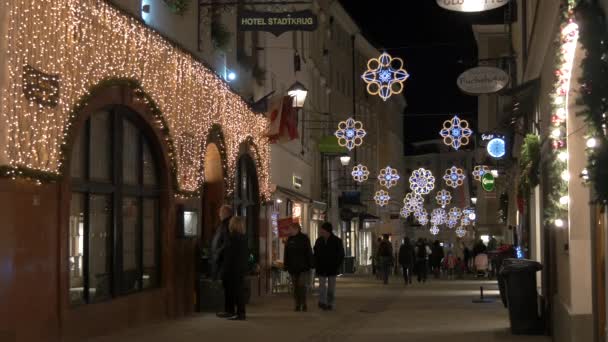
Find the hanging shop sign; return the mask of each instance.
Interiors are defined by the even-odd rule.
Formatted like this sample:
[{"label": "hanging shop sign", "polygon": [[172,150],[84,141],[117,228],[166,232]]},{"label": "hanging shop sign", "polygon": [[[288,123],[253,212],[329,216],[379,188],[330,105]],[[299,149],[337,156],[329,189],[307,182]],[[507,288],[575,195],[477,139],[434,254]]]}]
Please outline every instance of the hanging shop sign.
[{"label": "hanging shop sign", "polygon": [[313,31],[317,29],[318,25],[318,18],[312,11],[308,10],[293,12],[261,12],[245,10],[240,10],[238,17],[238,29],[241,31],[260,31],[269,32],[277,36],[289,31]]},{"label": "hanging shop sign", "polygon": [[486,11],[498,8],[503,6],[509,3],[509,0],[437,0],[437,4],[441,7],[448,10],[460,12],[479,12]]},{"label": "hanging shop sign", "polygon": [[494,191],[495,187],[495,180],[494,176],[490,173],[486,173],[482,178],[482,181],[481,181],[483,189],[488,192],[490,192]]},{"label": "hanging shop sign", "polygon": [[496,159],[500,159],[506,155],[506,142],[504,138],[502,137],[497,137],[490,140],[487,145],[486,148],[487,151],[490,156]]},{"label": "hanging shop sign", "polygon": [[498,92],[505,88],[508,84],[510,79],[509,75],[501,69],[494,67],[481,66],[470,69],[460,75],[457,80],[457,84],[460,90],[467,94],[474,95],[490,94]]}]

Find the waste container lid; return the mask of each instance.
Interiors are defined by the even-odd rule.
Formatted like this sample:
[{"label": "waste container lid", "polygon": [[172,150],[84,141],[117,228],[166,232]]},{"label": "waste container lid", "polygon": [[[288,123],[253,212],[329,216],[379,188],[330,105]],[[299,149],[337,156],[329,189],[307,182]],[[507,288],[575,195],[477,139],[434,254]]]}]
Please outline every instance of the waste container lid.
[{"label": "waste container lid", "polygon": [[512,258],[508,259],[505,259],[503,263],[503,267],[501,271],[503,275],[516,272],[536,272],[542,270],[543,266],[538,262],[532,260],[524,259],[517,259]]}]

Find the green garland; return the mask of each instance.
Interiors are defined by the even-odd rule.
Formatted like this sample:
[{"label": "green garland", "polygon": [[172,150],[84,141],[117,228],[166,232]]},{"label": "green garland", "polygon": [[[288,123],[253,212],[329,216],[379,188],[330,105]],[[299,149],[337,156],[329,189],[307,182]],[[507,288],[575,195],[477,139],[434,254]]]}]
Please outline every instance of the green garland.
[{"label": "green garland", "polygon": [[588,165],[589,179],[593,184],[595,192],[595,200],[604,203],[608,203],[608,139],[606,135],[606,130],[608,106],[608,34],[602,8],[598,4],[580,0],[575,10],[580,32],[580,41],[587,52],[582,62],[581,93],[580,104],[586,108],[579,114],[584,116],[588,126],[588,134],[599,141],[599,146],[588,153],[589,160]]},{"label": "green garland", "polygon": [[541,149],[540,138],[538,135],[528,134],[524,139],[524,140],[521,150],[519,162],[520,175],[518,195],[526,200],[530,195],[532,189],[540,183],[539,171],[540,161],[540,153]]},{"label": "green garland", "polygon": [[182,15],[188,10],[191,0],[163,0],[163,1],[167,7],[168,6],[171,11],[175,14],[180,15]]}]

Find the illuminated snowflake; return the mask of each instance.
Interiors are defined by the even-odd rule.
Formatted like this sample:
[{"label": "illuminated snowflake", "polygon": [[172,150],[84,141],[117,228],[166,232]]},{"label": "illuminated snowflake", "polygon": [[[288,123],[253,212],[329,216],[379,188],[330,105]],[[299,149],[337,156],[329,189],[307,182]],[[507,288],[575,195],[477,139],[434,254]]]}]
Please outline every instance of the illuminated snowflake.
[{"label": "illuminated snowflake", "polygon": [[423,208],[424,199],[421,195],[414,193],[407,193],[403,201],[404,203],[404,208],[407,208],[410,212],[414,212],[418,211]]},{"label": "illuminated snowflake", "polygon": [[360,183],[366,181],[368,178],[370,173],[367,167],[361,164],[357,165],[358,166],[353,167],[353,172],[352,170],[351,174],[354,180]]},{"label": "illuminated snowflake", "polygon": [[449,191],[445,190],[442,190],[437,193],[436,198],[437,203],[443,207],[441,208],[445,208],[448,204],[450,204],[452,197]]},{"label": "illuminated snowflake", "polygon": [[363,139],[366,135],[366,132],[363,128],[363,124],[359,121],[350,118],[345,121],[341,121],[338,126],[338,130],[334,133],[338,140],[339,145],[345,147],[350,150],[356,147],[361,145],[363,143]]},{"label": "illuminated snowflake", "polygon": [[462,211],[461,209],[457,207],[454,207],[450,209],[448,213],[449,218],[455,219],[456,220],[460,219],[462,215]]},{"label": "illuminated snowflake", "polygon": [[374,197],[376,204],[382,207],[386,206],[389,203],[390,199],[389,193],[383,190],[379,190],[381,191],[377,191]]},{"label": "illuminated snowflake", "polygon": [[484,174],[490,172],[490,168],[488,166],[484,165],[477,165],[479,166],[475,166],[473,171],[472,174],[475,180],[480,181]]},{"label": "illuminated snowflake", "polygon": [[464,226],[468,226],[472,223],[471,222],[468,217],[464,216],[463,216],[461,220],[461,225]]},{"label": "illuminated snowflake", "polygon": [[476,213],[475,208],[472,208],[471,207],[463,209],[463,217],[466,217],[470,222],[474,222],[476,219]]},{"label": "illuminated snowflake", "polygon": [[454,166],[449,169],[447,169],[445,174],[443,178],[448,186],[455,188],[462,185],[464,181],[465,178],[464,171],[461,169]]},{"label": "illuminated snowflake", "polygon": [[468,138],[472,135],[473,131],[469,127],[469,123],[465,120],[461,120],[458,116],[454,116],[451,120],[446,120],[443,125],[443,128],[440,132],[440,134],[443,138],[445,144],[452,147],[457,150],[462,146],[468,145],[470,139]]},{"label": "illuminated snowflake", "polygon": [[441,225],[446,223],[447,219],[447,214],[445,210],[441,208],[436,208],[438,209],[434,209],[431,213],[431,218],[430,220],[433,225]]},{"label": "illuminated snowflake", "polygon": [[448,219],[446,223],[447,227],[451,229],[455,228],[458,224],[458,219],[448,216]]},{"label": "illuminated snowflake", "polygon": [[424,225],[428,224],[429,220],[428,214],[426,210],[423,208],[413,214],[416,216],[414,216],[420,225]]},{"label": "illuminated snowflake", "polygon": [[440,233],[440,229],[436,226],[434,225],[429,229],[431,230],[429,230],[431,234],[436,236],[437,235]]},{"label": "illuminated snowflake", "polygon": [[400,214],[403,218],[408,218],[412,213],[412,211],[408,210],[405,206],[401,209]]},{"label": "illuminated snowflake", "polygon": [[458,237],[461,238],[465,237],[467,233],[467,232],[463,227],[459,227],[455,232]]},{"label": "illuminated snowflake", "polygon": [[367,85],[367,90],[370,95],[379,95],[385,102],[392,94],[400,94],[404,88],[404,83],[409,77],[409,75],[403,67],[403,60],[399,58],[394,58],[387,53],[383,53],[377,58],[373,58],[368,61],[367,69],[362,76],[362,78]]},{"label": "illuminated snowflake", "polygon": [[430,193],[434,188],[435,183],[435,179],[430,171],[423,168],[413,171],[409,179],[410,185],[410,189],[416,193],[421,195],[425,195]]},{"label": "illuminated snowflake", "polygon": [[379,173],[378,178],[380,185],[389,188],[396,185],[400,177],[396,169],[392,168],[388,166],[384,169],[380,170],[380,175]]}]

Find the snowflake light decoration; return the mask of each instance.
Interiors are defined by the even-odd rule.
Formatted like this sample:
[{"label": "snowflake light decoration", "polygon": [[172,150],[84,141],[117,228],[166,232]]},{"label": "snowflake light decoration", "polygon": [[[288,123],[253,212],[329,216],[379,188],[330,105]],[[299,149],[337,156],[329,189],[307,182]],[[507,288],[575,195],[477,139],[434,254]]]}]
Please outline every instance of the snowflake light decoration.
[{"label": "snowflake light decoration", "polygon": [[471,222],[468,217],[464,216],[463,216],[461,220],[461,225],[463,226],[467,226],[471,224]]},{"label": "snowflake light decoration", "polygon": [[440,233],[440,229],[435,225],[434,225],[429,229],[431,230],[429,230],[431,234],[436,236],[437,235]]},{"label": "snowflake light decoration", "polygon": [[461,209],[457,207],[454,207],[450,209],[448,213],[449,218],[455,219],[456,220],[460,219],[462,215],[462,211]]},{"label": "snowflake light decoration", "polygon": [[386,206],[390,200],[390,196],[389,196],[388,192],[387,192],[383,190],[379,190],[381,191],[377,191],[374,197],[375,203],[382,207]]},{"label": "snowflake light decoration", "polygon": [[415,218],[418,222],[420,225],[424,225],[428,224],[429,220],[428,214],[426,210],[423,208],[414,213]]},{"label": "snowflake light decoration", "polygon": [[363,128],[363,124],[359,121],[356,121],[352,118],[350,118],[345,121],[341,121],[338,126],[338,130],[334,133],[338,140],[339,145],[345,147],[349,150],[361,145],[363,143],[363,139],[367,133]]},{"label": "snowflake light decoration", "polygon": [[378,178],[380,185],[385,187],[388,189],[396,185],[400,177],[397,170],[388,166],[385,168],[380,170],[380,175],[379,173]]},{"label": "snowflake light decoration", "polygon": [[379,57],[370,59],[367,64],[367,69],[361,77],[367,85],[367,90],[370,95],[379,95],[385,102],[392,94],[400,94],[404,88],[404,83],[409,77],[409,75],[403,67],[403,60],[399,58],[394,58],[390,55],[386,53],[382,53]]},{"label": "snowflake light decoration", "polygon": [[446,223],[447,227],[451,229],[455,228],[458,224],[458,219],[450,216],[448,216],[448,219]]},{"label": "snowflake light decoration", "polygon": [[431,213],[431,223],[434,225],[441,225],[446,223],[447,219],[447,215],[445,210],[441,208],[436,208],[438,209],[434,209]]},{"label": "snowflake light decoration", "polygon": [[437,193],[436,198],[437,203],[443,207],[441,208],[445,208],[448,204],[450,204],[452,197],[449,191],[445,190],[442,190]]},{"label": "snowflake light decoration", "polygon": [[410,189],[417,194],[424,195],[429,194],[434,188],[435,183],[435,179],[431,171],[427,170],[423,168],[413,171],[409,179],[410,185]]},{"label": "snowflake light decoration", "polygon": [[401,209],[400,214],[401,216],[406,219],[412,214],[412,211],[408,210],[405,206]]},{"label": "snowflake light decoration", "polygon": [[458,116],[454,116],[451,120],[446,120],[443,125],[443,129],[440,131],[440,135],[443,137],[445,145],[452,146],[456,151],[462,146],[468,145],[470,139],[469,138],[473,132],[469,127],[469,123],[465,120],[461,120]]},{"label": "snowflake light decoration", "polygon": [[451,168],[447,169],[445,174],[443,178],[447,185],[451,187],[456,188],[462,185],[464,181],[465,177],[463,169],[452,166]]},{"label": "snowflake light decoration", "polygon": [[411,212],[416,212],[423,208],[424,199],[421,195],[414,193],[407,193],[403,201],[404,203],[404,208]]},{"label": "snowflake light decoration", "polygon": [[475,208],[472,208],[471,207],[463,209],[463,218],[466,218],[468,222],[473,222],[473,224],[476,220],[476,213]]},{"label": "snowflake light decoration", "polygon": [[370,173],[367,167],[361,164],[358,165],[353,167],[353,171],[351,173],[352,176],[355,181],[361,183],[367,180],[369,176]]},{"label": "snowflake light decoration", "polygon": [[473,171],[472,174],[475,180],[480,181],[484,174],[490,172],[490,168],[488,166],[484,165],[478,165],[476,166],[475,166]]},{"label": "snowflake light decoration", "polygon": [[458,237],[461,238],[465,237],[467,233],[467,232],[463,227],[459,227],[455,232]]}]

